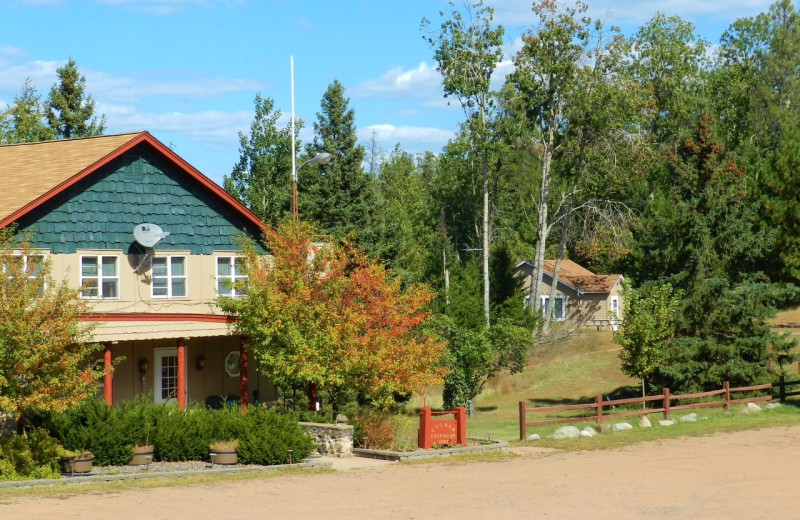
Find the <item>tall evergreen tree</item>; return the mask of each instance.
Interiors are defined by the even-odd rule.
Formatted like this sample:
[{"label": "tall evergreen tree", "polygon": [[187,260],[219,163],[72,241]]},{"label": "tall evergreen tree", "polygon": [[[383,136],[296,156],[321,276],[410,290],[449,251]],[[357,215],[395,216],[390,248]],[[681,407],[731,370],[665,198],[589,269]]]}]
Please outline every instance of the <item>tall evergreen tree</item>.
[{"label": "tall evergreen tree", "polygon": [[105,129],[105,115],[101,116],[99,120],[95,114],[95,102],[90,95],[85,93],[86,79],[80,72],[74,60],[71,57],[65,65],[57,69],[59,79],[52,87],[48,98],[45,103],[45,111],[48,124],[59,139],[68,139],[101,135]]},{"label": "tall evergreen tree", "polygon": [[775,314],[777,307],[796,295],[796,290],[771,284],[757,269],[769,251],[773,236],[755,225],[758,199],[749,190],[743,169],[723,153],[723,148],[712,136],[711,117],[703,116],[693,138],[687,139],[678,149],[671,172],[672,187],[656,192],[636,231],[637,249],[634,254],[637,260],[636,279],[656,283],[667,282],[683,294],[676,331],[662,355],[660,365],[651,373],[650,382],[655,385],[684,390],[718,387],[727,379],[734,385],[754,383],[768,379],[770,369],[791,360],[793,343],[776,333],[764,321]]},{"label": "tall evergreen tree", "polygon": [[45,141],[53,138],[54,134],[45,123],[45,115],[40,96],[30,79],[26,79],[20,94],[14,98],[13,102],[0,117],[0,143],[5,144]]},{"label": "tall evergreen tree", "polygon": [[340,238],[354,232],[359,245],[366,240],[369,228],[372,192],[371,179],[364,171],[362,166],[365,156],[364,147],[357,143],[354,109],[349,108],[349,98],[345,98],[345,87],[335,79],[323,95],[320,111],[314,124],[314,140],[306,149],[309,158],[321,153],[331,153],[332,161],[326,165],[303,170],[300,174],[299,188],[300,192],[299,209],[300,215],[315,220],[323,232]]},{"label": "tall evergreen tree", "polygon": [[265,98],[258,94],[254,100],[255,116],[250,128],[249,136],[239,131],[240,157],[229,176],[225,176],[223,184],[225,189],[267,223],[274,226],[289,212],[291,174],[292,162],[291,129],[288,125],[282,129],[278,129],[277,122],[281,115],[280,111],[274,109],[274,99]]}]

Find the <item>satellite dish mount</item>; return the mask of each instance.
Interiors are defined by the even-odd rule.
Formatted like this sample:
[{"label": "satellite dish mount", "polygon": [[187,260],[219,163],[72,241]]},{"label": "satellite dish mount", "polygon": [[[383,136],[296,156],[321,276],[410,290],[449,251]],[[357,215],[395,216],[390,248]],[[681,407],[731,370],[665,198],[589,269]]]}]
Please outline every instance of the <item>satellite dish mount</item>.
[{"label": "satellite dish mount", "polygon": [[155,247],[165,238],[171,233],[165,232],[157,224],[149,223],[143,223],[135,226],[133,232],[135,240],[147,250],[143,258],[139,263],[134,271],[138,272],[147,259],[147,257],[152,255]]}]

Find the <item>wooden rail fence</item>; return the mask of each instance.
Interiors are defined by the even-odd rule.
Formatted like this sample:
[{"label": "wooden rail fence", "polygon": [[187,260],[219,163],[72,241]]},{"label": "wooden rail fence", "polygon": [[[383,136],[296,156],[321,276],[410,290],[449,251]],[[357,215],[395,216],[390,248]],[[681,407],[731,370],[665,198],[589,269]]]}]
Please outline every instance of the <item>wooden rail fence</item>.
[{"label": "wooden rail fence", "polygon": [[794,381],[786,381],[784,376],[780,376],[778,382],[772,385],[774,390],[777,386],[777,393],[776,397],[780,400],[781,403],[785,403],[787,397],[792,396],[796,396],[800,395],[800,390],[796,390],[791,392],[786,391],[787,387],[791,387],[800,386],[800,380]]},{"label": "wooden rail fence", "polygon": [[[672,411],[699,408],[723,406],[727,410],[733,404],[749,402],[760,402],[773,400],[772,394],[733,399],[731,394],[766,391],[773,388],[773,384],[766,384],[744,387],[731,388],[727,380],[721,389],[691,394],[670,394],[669,388],[663,388],[660,395],[610,400],[604,400],[602,395],[597,395],[593,403],[541,407],[529,406],[523,401],[519,401],[520,440],[527,440],[527,428],[547,425],[594,421],[598,428],[602,426],[603,420],[660,413],[668,420]],[[572,410],[592,410],[593,414],[530,422],[526,418],[530,414],[544,414]],[[642,403],[659,402],[660,407],[604,414],[604,409],[624,405]],[[784,386],[800,385],[800,381],[784,383],[779,394],[781,396],[800,395],[800,391],[789,393],[784,392]],[[684,401],[710,398],[721,395],[720,399],[673,405],[673,401]]]}]

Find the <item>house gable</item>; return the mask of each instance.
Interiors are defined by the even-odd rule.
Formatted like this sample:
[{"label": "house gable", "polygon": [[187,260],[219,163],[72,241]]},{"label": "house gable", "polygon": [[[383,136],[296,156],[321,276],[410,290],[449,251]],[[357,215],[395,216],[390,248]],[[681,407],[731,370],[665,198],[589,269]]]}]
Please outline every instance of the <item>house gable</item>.
[{"label": "house gable", "polygon": [[214,251],[239,249],[236,237],[245,234],[255,235],[261,230],[237,208],[200,183],[179,164],[171,160],[148,142],[141,142],[121,155],[100,166],[96,171],[64,189],[17,219],[20,233],[34,233],[36,247],[49,249],[53,253],[73,253],[80,249],[102,249],[134,252],[138,246],[134,242],[132,231],[136,224],[147,222],[155,223],[170,234],[161,243],[160,248],[188,251],[193,254],[209,254]]}]

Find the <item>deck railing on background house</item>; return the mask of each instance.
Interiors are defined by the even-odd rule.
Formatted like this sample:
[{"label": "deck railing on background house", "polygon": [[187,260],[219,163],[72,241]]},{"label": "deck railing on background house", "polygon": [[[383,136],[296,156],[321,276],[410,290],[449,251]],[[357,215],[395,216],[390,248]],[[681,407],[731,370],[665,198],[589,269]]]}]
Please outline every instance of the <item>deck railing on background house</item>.
[{"label": "deck railing on background house", "polygon": [[[764,384],[744,387],[730,388],[729,382],[725,381],[722,389],[690,394],[671,394],[669,388],[664,388],[660,395],[610,400],[599,394],[592,403],[541,407],[529,406],[523,401],[519,402],[520,441],[527,439],[527,428],[547,425],[586,422],[594,422],[600,428],[604,420],[661,413],[665,419],[669,419],[671,411],[721,406],[728,410],[732,404],[751,402],[761,402],[773,400],[772,395],[753,396],[733,399],[731,395],[747,392],[761,392],[771,390],[774,385]],[[530,422],[526,419],[529,414],[544,414],[574,410],[591,410],[593,414]],[[651,402],[660,402],[659,408],[652,408],[605,413],[605,409],[625,405]],[[684,402],[692,400],[697,402],[673,405],[673,401]],[[800,395],[800,391],[787,394],[781,390],[781,395]],[[784,386],[800,385],[800,381],[792,383],[785,383]],[[696,401],[715,397],[721,395],[721,399]]]}]

